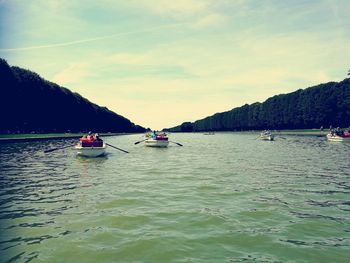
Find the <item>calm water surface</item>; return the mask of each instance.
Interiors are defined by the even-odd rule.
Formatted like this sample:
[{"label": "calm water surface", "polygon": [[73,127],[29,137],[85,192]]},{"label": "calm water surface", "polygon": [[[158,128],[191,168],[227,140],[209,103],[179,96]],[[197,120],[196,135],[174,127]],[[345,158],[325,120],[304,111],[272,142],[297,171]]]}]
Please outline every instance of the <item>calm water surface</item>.
[{"label": "calm water surface", "polygon": [[217,133],[211,136],[200,134],[170,134],[171,140],[182,143],[184,147],[172,144],[166,149],[147,148],[133,143],[142,139],[141,135],[106,137],[108,143],[130,151],[129,155],[109,147],[107,156],[93,159],[76,157],[70,149],[44,154],[43,150],[75,142],[71,140],[4,144],[0,145],[0,254],[1,262],[349,262],[350,250],[350,171],[349,155],[350,143],[329,143],[318,137],[304,136],[279,137],[273,142],[256,140],[257,134]]}]

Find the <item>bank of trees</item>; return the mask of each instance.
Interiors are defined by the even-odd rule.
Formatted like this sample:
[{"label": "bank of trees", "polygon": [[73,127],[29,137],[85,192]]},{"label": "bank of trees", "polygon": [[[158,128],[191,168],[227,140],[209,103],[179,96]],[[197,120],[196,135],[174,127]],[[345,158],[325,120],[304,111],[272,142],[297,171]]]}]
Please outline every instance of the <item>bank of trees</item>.
[{"label": "bank of trees", "polygon": [[350,79],[348,78],[340,82],[331,82],[304,89],[300,89],[292,93],[273,96],[262,103],[247,104],[229,111],[215,114],[209,117],[193,122],[187,122],[167,130],[171,131],[181,131],[185,132],[192,131],[221,131],[273,129],[298,129],[326,127],[332,126],[349,127],[350,123]]},{"label": "bank of trees", "polygon": [[78,132],[91,130],[101,132],[142,132],[146,129],[131,122],[127,119],[105,108],[92,103],[78,94],[71,91],[56,84],[43,79],[36,73],[17,67],[10,67],[5,60],[0,59],[0,88],[1,96],[0,111],[2,115],[0,125],[0,133],[11,133],[18,132],[22,133],[35,132],[41,133],[60,132]]}]

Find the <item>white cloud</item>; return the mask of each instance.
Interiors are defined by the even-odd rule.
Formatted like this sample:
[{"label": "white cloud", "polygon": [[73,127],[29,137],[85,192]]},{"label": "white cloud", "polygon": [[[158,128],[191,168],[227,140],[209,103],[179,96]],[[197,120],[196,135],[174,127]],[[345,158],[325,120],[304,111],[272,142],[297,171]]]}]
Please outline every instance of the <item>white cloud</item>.
[{"label": "white cloud", "polygon": [[211,27],[219,26],[224,24],[228,21],[228,17],[220,14],[213,13],[200,18],[192,25],[192,27],[197,29]]},{"label": "white cloud", "polygon": [[188,16],[200,13],[207,11],[210,6],[210,2],[205,0],[197,1],[199,0],[178,0],[174,1],[164,0],[147,0],[143,1],[135,1],[139,4],[143,5],[147,9],[152,12],[159,15],[169,16],[175,17]]},{"label": "white cloud", "polygon": [[78,83],[83,83],[85,78],[92,75],[92,69],[90,64],[86,62],[76,62],[78,63],[73,63],[68,66],[68,67],[57,73],[53,76],[52,81],[57,83],[61,85],[74,85]]},{"label": "white cloud", "polygon": [[141,65],[152,64],[152,60],[153,61],[148,54],[143,53],[139,54],[133,53],[116,53],[112,55],[107,57],[106,61],[109,63],[119,64],[134,65]]}]

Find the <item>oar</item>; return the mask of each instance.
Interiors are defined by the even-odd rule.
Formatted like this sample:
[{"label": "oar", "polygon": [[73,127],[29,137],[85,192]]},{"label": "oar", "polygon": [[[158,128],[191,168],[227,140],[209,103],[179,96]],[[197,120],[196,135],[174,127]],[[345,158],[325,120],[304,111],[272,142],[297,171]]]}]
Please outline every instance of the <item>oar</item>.
[{"label": "oar", "polygon": [[145,141],[145,139],[134,143],[135,145],[140,143],[144,141]]},{"label": "oar", "polygon": [[114,146],[110,144],[107,143],[105,144],[111,147],[126,153],[130,153],[129,152]]},{"label": "oar", "polygon": [[176,142],[170,141],[169,142],[176,144],[180,146],[184,146],[181,144]]},{"label": "oar", "polygon": [[74,146],[75,145],[68,145],[68,146],[53,148],[54,149],[45,150],[44,153],[54,152],[52,151],[54,151],[63,149]]}]

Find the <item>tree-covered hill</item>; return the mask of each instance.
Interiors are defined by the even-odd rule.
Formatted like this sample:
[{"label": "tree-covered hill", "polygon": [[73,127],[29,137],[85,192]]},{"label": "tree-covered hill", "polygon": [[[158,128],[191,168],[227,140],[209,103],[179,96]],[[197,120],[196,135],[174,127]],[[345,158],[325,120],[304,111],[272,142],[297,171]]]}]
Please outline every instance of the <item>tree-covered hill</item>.
[{"label": "tree-covered hill", "polygon": [[91,130],[101,132],[142,132],[146,130],[143,127],[136,125],[125,118],[105,108],[92,103],[78,94],[71,91],[56,84],[43,79],[36,73],[14,66],[10,67],[5,60],[0,58],[0,83],[1,99],[0,108],[2,115],[0,125],[0,133],[24,133],[35,132],[39,133],[60,132],[79,132]]},{"label": "tree-covered hill", "polygon": [[292,93],[273,96],[262,103],[247,104],[229,111],[216,114],[194,122],[186,122],[178,126],[165,130],[186,132],[195,131],[223,131],[246,130],[271,129],[297,129],[327,127],[331,126],[350,127],[350,79],[348,78],[340,82],[331,82],[304,89],[300,89]]}]

